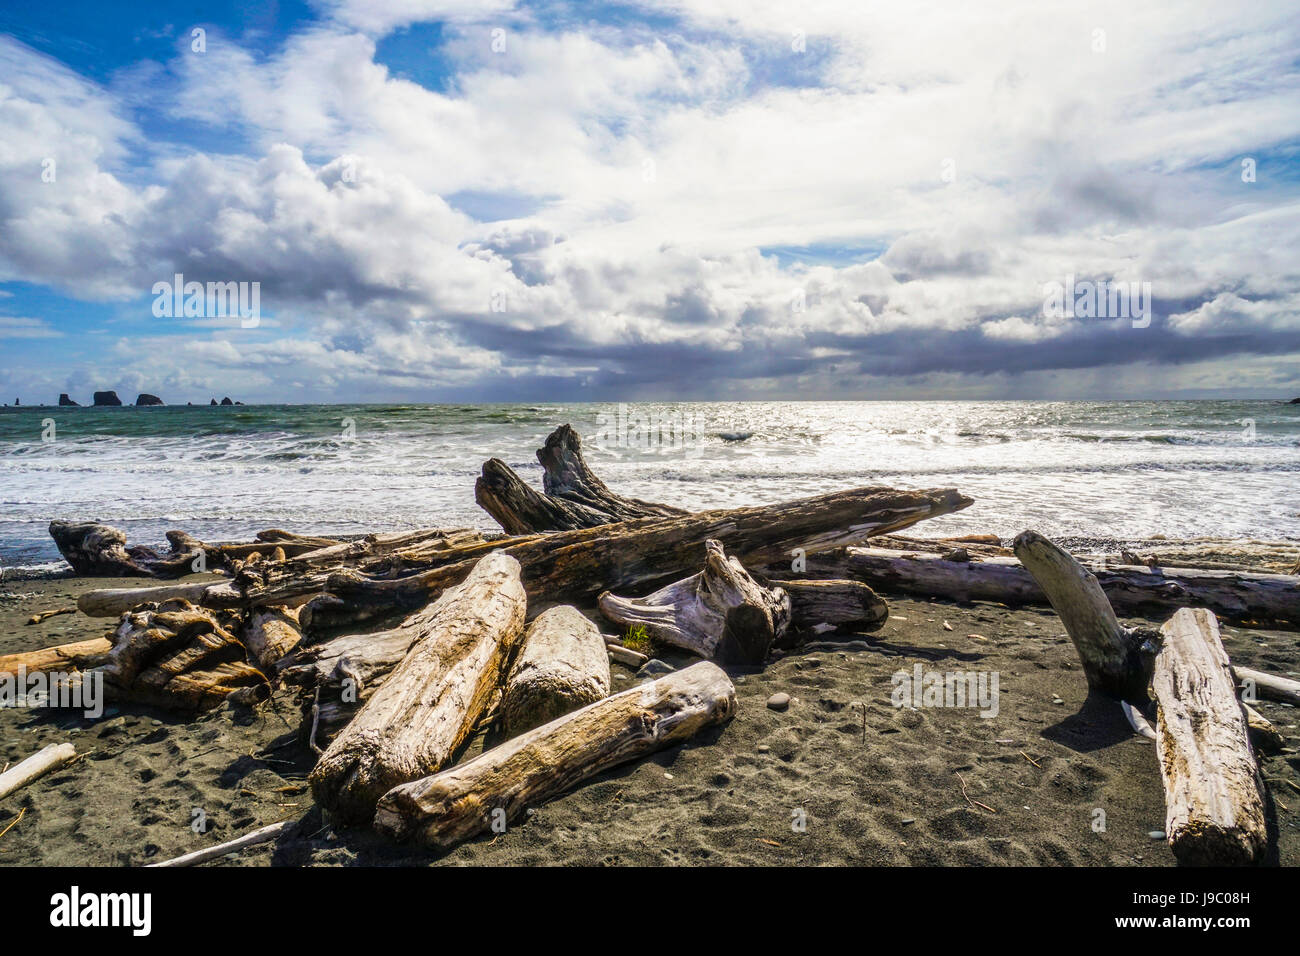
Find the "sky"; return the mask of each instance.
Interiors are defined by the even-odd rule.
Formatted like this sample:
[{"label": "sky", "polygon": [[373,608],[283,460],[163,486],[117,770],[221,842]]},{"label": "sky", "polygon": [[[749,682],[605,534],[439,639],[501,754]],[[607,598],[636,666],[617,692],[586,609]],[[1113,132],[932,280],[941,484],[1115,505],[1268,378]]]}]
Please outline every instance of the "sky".
[{"label": "sky", "polygon": [[[0,8],[0,399],[53,404],[61,391],[86,404],[95,389],[154,393],[173,405],[228,395],[247,402],[564,401],[596,400],[1290,398],[1300,394],[1300,3],[924,2],[701,0],[608,3],[505,0],[332,0],[172,3],[72,0]],[[242,283],[256,316],[228,315],[197,299],[191,314],[162,307],[178,274],[185,283]],[[1131,289],[1149,312],[1052,308],[1051,289],[1095,289]]]}]

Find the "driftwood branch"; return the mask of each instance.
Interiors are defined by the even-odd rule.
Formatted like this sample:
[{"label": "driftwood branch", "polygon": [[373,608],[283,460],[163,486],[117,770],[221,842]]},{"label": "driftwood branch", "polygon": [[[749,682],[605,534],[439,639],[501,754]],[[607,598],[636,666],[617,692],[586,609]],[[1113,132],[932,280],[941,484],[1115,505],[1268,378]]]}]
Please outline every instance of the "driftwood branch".
[{"label": "driftwood branch", "polygon": [[37,753],[0,774],[0,800],[25,787],[46,774],[65,765],[77,757],[74,746],[70,743],[48,745]]},{"label": "driftwood branch", "polygon": [[151,867],[187,867],[232,854],[248,847],[271,841],[277,837],[292,825],[295,821],[285,820],[266,826],[224,843],[180,856],[166,861],[147,865]]}]

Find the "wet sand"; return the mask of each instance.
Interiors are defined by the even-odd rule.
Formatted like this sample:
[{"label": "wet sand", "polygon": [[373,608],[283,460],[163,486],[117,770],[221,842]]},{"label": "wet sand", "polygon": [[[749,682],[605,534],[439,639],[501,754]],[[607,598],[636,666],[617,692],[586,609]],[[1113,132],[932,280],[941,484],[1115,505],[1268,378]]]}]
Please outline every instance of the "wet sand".
[{"label": "wet sand", "polygon": [[[365,830],[335,831],[314,807],[305,780],[315,759],[296,733],[302,712],[289,688],[254,712],[225,707],[191,720],[148,708],[110,705],[98,720],[40,709],[0,709],[0,765],[18,762],[51,742],[73,741],[82,758],[0,802],[0,852],[0,865],[140,865],[206,847],[284,818],[300,820],[279,841],[226,857],[224,865],[409,865],[454,864],[1174,865],[1165,841],[1147,835],[1164,827],[1163,796],[1153,743],[1132,734],[1116,707],[1082,710],[1087,688],[1073,649],[1051,609],[887,598],[892,617],[876,632],[791,654],[759,670],[732,669],[740,705],[735,720],[684,745],[609,772],[540,807],[501,836],[476,839],[443,855],[389,844]],[[31,614],[74,603],[80,591],[147,581],[63,578],[0,583],[0,655],[105,635],[114,622],[75,614],[27,626]],[[1258,707],[1286,736],[1286,752],[1262,760],[1276,849],[1272,863],[1300,865],[1300,709],[1263,701]],[[919,664],[926,670],[998,673],[999,713],[986,719],[975,709],[893,707],[891,676]],[[1223,627],[1224,641],[1234,662],[1300,677],[1300,633]],[[630,670],[614,666],[616,691],[637,683]],[[784,713],[765,706],[777,691],[793,697]],[[200,811],[209,825],[203,834],[190,826]],[[466,757],[482,749],[482,738],[470,743]]]}]

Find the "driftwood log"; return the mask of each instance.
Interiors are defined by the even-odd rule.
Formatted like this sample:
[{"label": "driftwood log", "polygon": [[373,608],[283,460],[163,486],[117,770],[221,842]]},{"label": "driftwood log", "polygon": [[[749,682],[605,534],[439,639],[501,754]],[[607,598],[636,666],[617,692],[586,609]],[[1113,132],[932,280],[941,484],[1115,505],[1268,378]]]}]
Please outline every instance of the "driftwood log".
[{"label": "driftwood log", "polygon": [[909,491],[867,487],[767,506],[700,512],[673,519],[646,518],[582,530],[508,538],[453,548],[430,559],[430,568],[398,577],[369,575],[358,569],[315,573],[266,586],[238,585],[231,581],[146,588],[110,589],[86,592],[77,600],[80,611],[93,616],[117,616],[144,602],[181,597],[211,609],[300,604],[328,592],[335,600],[313,600],[301,618],[305,632],[352,624],[373,614],[422,607],[444,589],[461,581],[484,551],[501,550],[521,561],[530,598],[581,603],[592,600],[602,591],[666,584],[700,567],[705,539],[717,538],[749,566],[782,560],[788,568],[792,552],[801,548],[807,555],[839,547],[968,507],[973,501],[952,489]]},{"label": "driftwood log", "polygon": [[1014,549],[1025,568],[1037,581],[1060,617],[1078,653],[1091,690],[1140,706],[1149,700],[1147,690],[1156,648],[1151,634],[1126,628],[1119,624],[1111,605],[1094,576],[1066,552],[1036,532],[1026,530],[1015,539]]},{"label": "driftwood log", "polygon": [[1260,861],[1267,844],[1262,781],[1248,738],[1247,718],[1237,700],[1227,655],[1223,648],[1214,616],[1204,609],[1181,609],[1162,627],[1163,643],[1156,660],[1152,683],[1159,706],[1156,743],[1166,795],[1166,834],[1179,863],[1198,865],[1245,865]]},{"label": "driftwood log", "polygon": [[74,746],[70,743],[51,744],[0,774],[0,800],[21,789],[53,770],[63,766],[77,757]]},{"label": "driftwood log", "polygon": [[[1116,612],[1139,617],[1171,613],[1185,606],[1203,606],[1227,620],[1285,627],[1300,626],[1300,577],[1277,574],[1234,572],[1186,568],[1108,565],[1080,562],[1096,579]],[[1046,594],[1018,559],[992,556],[961,561],[945,560],[940,554],[869,547],[851,547],[810,557],[802,577],[847,577],[864,581],[880,591],[968,601],[988,601],[1014,605],[1040,605],[1049,603]],[[769,576],[780,578],[792,576],[787,564],[763,569]]]},{"label": "driftwood log", "polygon": [[1300,708],[1300,681],[1265,672],[1243,667],[1234,667],[1237,682],[1243,687],[1243,695],[1248,702],[1260,699],[1266,699],[1289,704]]},{"label": "driftwood log", "polygon": [[112,645],[104,664],[94,670],[102,674],[106,691],[115,698],[164,707],[197,711],[214,707],[233,694],[237,700],[249,703],[269,697],[270,685],[267,676],[249,661],[249,652],[238,637],[238,621],[179,600],[144,606],[126,615],[111,637]]},{"label": "driftwood log", "polygon": [[508,675],[502,695],[501,714],[504,731],[511,736],[515,736],[609,695],[611,681],[608,651],[599,629],[577,609],[568,605],[560,605],[547,610],[535,618],[526,630],[521,647]]},{"label": "driftwood log", "polygon": [[720,541],[706,540],[703,570],[642,598],[623,598],[606,591],[599,596],[598,606],[607,619],[623,627],[642,626],[653,640],[685,650],[701,657],[727,663],[763,663],[775,642],[782,638],[790,622],[791,607],[789,595],[779,588],[766,588],[756,582],[737,559],[727,556]]},{"label": "driftwood log", "polygon": [[784,590],[790,597],[792,612],[791,622],[792,630],[805,631],[823,623],[844,631],[873,626],[888,618],[888,604],[867,584],[855,580],[785,579],[770,579],[763,581],[766,585]]},{"label": "driftwood log", "polygon": [[503,670],[525,626],[526,602],[518,561],[499,551],[482,558],[459,586],[447,590],[435,603],[407,620],[403,626],[417,636],[406,655],[327,749],[309,777],[315,799],[336,822],[347,824],[370,819],[377,800],[394,785],[419,778],[441,768],[468,738],[497,691]]},{"label": "driftwood log", "polygon": [[15,675],[21,670],[27,674],[43,673],[53,671],[78,671],[97,666],[104,662],[113,645],[109,638],[94,638],[36,650],[5,655],[0,655],[0,675],[8,674]]},{"label": "driftwood log", "polygon": [[475,500],[510,534],[573,530],[646,517],[675,517],[687,514],[683,509],[616,495],[593,473],[583,458],[579,434],[567,424],[556,429],[536,453],[543,470],[544,493],[537,493],[500,459],[491,459],[484,464],[475,488]]},{"label": "driftwood log", "polygon": [[528,806],[534,806],[609,768],[681,742],[705,728],[731,720],[736,710],[735,689],[726,674],[711,662],[702,662],[599,701],[508,741],[457,767],[392,789],[380,801],[373,821],[378,832],[399,840],[412,840],[442,850],[491,828],[499,828],[519,818]]},{"label": "driftwood log", "polygon": [[252,658],[265,673],[272,673],[280,661],[296,648],[301,640],[297,609],[281,607],[258,608],[250,613],[242,635],[244,644]]}]

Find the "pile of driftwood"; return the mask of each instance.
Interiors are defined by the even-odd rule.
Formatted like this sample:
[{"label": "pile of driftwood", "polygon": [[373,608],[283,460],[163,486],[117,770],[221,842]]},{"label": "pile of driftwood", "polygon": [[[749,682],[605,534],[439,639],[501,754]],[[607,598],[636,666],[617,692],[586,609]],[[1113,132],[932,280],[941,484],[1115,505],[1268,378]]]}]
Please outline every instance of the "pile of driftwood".
[{"label": "pile of driftwood", "polygon": [[[381,833],[445,848],[486,828],[506,825],[525,809],[611,766],[672,745],[735,714],[734,686],[719,664],[762,665],[771,655],[828,629],[853,630],[881,622],[888,606],[862,580],[795,577],[809,557],[965,508],[973,502],[952,489],[906,491],[872,486],[768,506],[696,512],[615,495],[589,470],[575,431],[563,425],[537,454],[545,470],[543,493],[531,489],[499,459],[485,462],[475,496],[506,534],[434,529],[339,541],[268,530],[251,543],[211,545],[173,531],[167,555],[127,545],[124,534],[99,524],[53,522],[50,533],[73,568],[83,575],[179,577],[201,570],[225,572],[221,579],[85,592],[78,603],[84,614],[119,618],[110,637],[0,659],[0,668],[97,670],[114,698],[197,712],[225,701],[255,705],[280,684],[297,688],[303,703],[303,739],[320,757],[309,779],[316,801],[338,825],[370,823]],[[700,658],[690,665],[611,696],[611,659],[636,668],[647,658],[596,626],[597,613],[620,628],[639,627],[653,642]],[[471,761],[455,764],[469,737],[490,725],[500,742]]]},{"label": "pile of driftwood", "polygon": [[[169,555],[127,545],[122,533],[102,525],[53,522],[50,534],[79,574],[179,577],[198,570],[222,570],[225,579],[88,591],[78,601],[85,614],[120,618],[110,637],[0,659],[0,670],[98,669],[112,695],[164,707],[199,711],[227,700],[255,704],[280,684],[298,688],[303,707],[303,740],[321,756],[310,778],[316,801],[339,824],[370,823],[382,833],[444,849],[487,828],[500,829],[533,805],[602,770],[672,744],[735,714],[735,690],[720,665],[757,665],[827,629],[853,632],[882,622],[889,610],[875,589],[939,598],[1053,605],[1075,643],[1092,691],[1119,700],[1135,729],[1156,738],[1167,798],[1169,839],[1180,862],[1255,862],[1265,850],[1264,795],[1251,741],[1275,742],[1276,730],[1236,697],[1237,685],[1300,705],[1300,683],[1228,665],[1214,616],[1280,627],[1300,625],[1300,588],[1293,576],[1138,565],[1084,567],[1049,541],[1026,531],[1009,551],[988,535],[934,542],[898,538],[894,532],[973,503],[953,489],[906,491],[872,486],[768,506],[698,512],[616,495],[589,470],[577,434],[566,424],[537,453],[545,475],[540,493],[497,458],[485,462],[474,493],[505,534],[436,529],[335,540],[268,530],[251,543],[210,545],[173,531]],[[611,697],[610,660],[637,668],[647,659],[593,623],[597,610],[607,621],[699,658],[699,662]],[[1161,631],[1127,631],[1114,612],[1175,612]],[[490,724],[501,742],[466,763],[455,763],[468,738]],[[235,841],[233,849],[276,836],[273,826]],[[859,546],[868,537],[881,537],[890,548]],[[209,859],[221,850],[212,847],[182,861]]]}]

